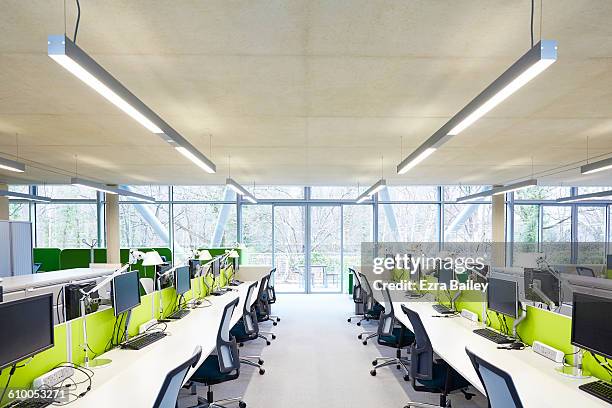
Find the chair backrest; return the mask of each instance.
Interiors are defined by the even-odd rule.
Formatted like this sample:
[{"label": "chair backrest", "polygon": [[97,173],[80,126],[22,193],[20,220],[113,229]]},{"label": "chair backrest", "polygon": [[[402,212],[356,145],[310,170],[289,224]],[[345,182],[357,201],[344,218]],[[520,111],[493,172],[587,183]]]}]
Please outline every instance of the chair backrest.
[{"label": "chair backrest", "polygon": [[353,293],[353,301],[356,303],[363,303],[363,291],[359,277],[355,270],[351,268],[348,268],[349,272],[350,273],[354,276]]},{"label": "chair backrest", "polygon": [[155,401],[153,408],[175,408],[180,390],[187,375],[189,368],[196,366],[201,356],[202,352],[201,346],[197,346],[192,355],[188,360],[182,363],[167,374]]},{"label": "chair backrest", "polygon": [[268,283],[270,279],[270,273],[261,279],[259,286],[258,293],[256,301],[257,303],[258,313],[266,315],[270,314],[269,302],[269,298],[267,289],[268,287]]},{"label": "chair backrest", "polygon": [[276,299],[276,295],[274,286],[274,282],[275,278],[276,268],[273,268],[270,272],[268,280],[267,288],[268,294],[268,299],[269,303],[275,303]]},{"label": "chair backrest", "polygon": [[419,315],[415,312],[404,305],[401,305],[401,309],[408,317],[412,326],[412,330],[415,336],[415,340],[411,346],[411,355],[410,378],[418,380],[431,380],[433,377],[433,350],[432,345],[425,328]]},{"label": "chair backrest", "polygon": [[480,358],[466,348],[466,351],[485,389],[489,403],[489,408],[523,408],[523,407],[512,379],[508,373]]},{"label": "chair backrest", "polygon": [[255,291],[255,287],[257,286],[257,282],[253,282],[248,288],[246,298],[243,308],[243,321],[246,334],[250,335],[257,334],[259,330],[256,313],[254,308],[252,304],[253,295]]},{"label": "chair backrest", "polygon": [[364,311],[368,312],[372,310],[375,304],[374,299],[373,291],[367,278],[363,273],[357,272],[361,284],[364,292],[363,303],[364,301]]},{"label": "chair backrest", "polygon": [[153,292],[154,290],[154,280],[151,278],[140,278],[139,280],[142,287],[143,287],[145,294],[149,294]]},{"label": "chair backrest", "polygon": [[385,287],[385,290],[383,290],[383,297],[385,305],[385,309],[380,315],[377,334],[380,336],[388,336],[393,334],[393,330],[395,325],[395,319],[393,303],[391,297],[388,287]]},{"label": "chair backrest", "polygon": [[239,302],[239,299],[235,299],[225,306],[222,316],[218,331],[216,348],[219,364],[220,373],[228,373],[239,369],[240,365],[238,348],[237,347],[236,340],[230,336],[231,322],[232,315]]},{"label": "chair backrest", "polygon": [[576,269],[577,274],[583,276],[595,277],[595,274],[593,269],[592,268],[577,266]]}]

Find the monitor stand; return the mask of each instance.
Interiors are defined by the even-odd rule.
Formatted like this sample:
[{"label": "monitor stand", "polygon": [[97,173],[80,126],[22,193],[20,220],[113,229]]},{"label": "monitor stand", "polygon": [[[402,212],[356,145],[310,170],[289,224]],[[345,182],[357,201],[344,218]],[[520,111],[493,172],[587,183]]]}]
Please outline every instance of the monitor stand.
[{"label": "monitor stand", "polygon": [[574,364],[571,366],[563,366],[556,369],[561,375],[572,378],[577,379],[585,379],[591,377],[591,373],[588,371],[583,369],[582,366],[583,355],[584,351],[578,348],[574,347],[574,351],[577,351],[574,358]]}]

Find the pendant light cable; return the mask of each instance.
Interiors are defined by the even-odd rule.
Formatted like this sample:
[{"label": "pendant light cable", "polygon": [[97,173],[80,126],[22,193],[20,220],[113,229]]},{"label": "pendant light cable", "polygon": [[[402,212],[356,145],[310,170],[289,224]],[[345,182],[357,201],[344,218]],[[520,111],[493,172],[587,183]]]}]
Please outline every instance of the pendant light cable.
[{"label": "pendant light cable", "polygon": [[531,44],[531,48],[533,48],[534,44],[534,20],[535,0],[531,0],[531,13],[530,24]]},{"label": "pendant light cable", "polygon": [[80,3],[79,0],[76,0],[77,12],[77,18],[76,22],[75,27],[73,38],[73,41],[76,45],[77,39],[77,37],[79,26],[80,21],[81,13]]}]

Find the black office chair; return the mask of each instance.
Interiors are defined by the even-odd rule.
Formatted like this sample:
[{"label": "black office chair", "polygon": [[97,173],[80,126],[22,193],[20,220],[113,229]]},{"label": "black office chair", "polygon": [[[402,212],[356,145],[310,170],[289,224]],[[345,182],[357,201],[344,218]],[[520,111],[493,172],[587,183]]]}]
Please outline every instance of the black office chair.
[{"label": "black office chair", "polygon": [[[405,373],[404,380],[408,381],[410,372],[410,364],[409,360],[401,357],[401,349],[411,345],[415,339],[414,333],[398,322],[395,317],[393,304],[389,289],[385,288],[383,294],[385,305],[385,311],[380,315],[377,334],[378,338],[378,344],[396,349],[396,357],[379,357],[372,361],[374,368],[369,372],[374,377],[378,368],[394,365],[399,369],[403,369]],[[368,341],[365,339],[364,344]]]},{"label": "black office chair", "polygon": [[[269,306],[267,293],[268,283],[270,279],[270,273],[261,279],[258,290],[257,298],[255,303],[255,307],[257,319],[259,323],[271,321],[275,327],[277,325],[277,321],[270,319],[270,306]],[[266,335],[270,335],[272,339],[276,339],[276,335],[272,332],[260,331],[260,333]]]},{"label": "black office chair", "polygon": [[198,408],[210,408],[222,406],[231,402],[238,402],[240,408],[245,408],[246,404],[242,399],[242,397],[232,398],[214,401],[212,389],[212,385],[218,384],[233,380],[239,377],[240,371],[240,359],[237,344],[235,339],[231,337],[230,332],[231,317],[240,300],[236,299],[225,306],[218,331],[216,347],[216,353],[209,355],[201,365],[190,378],[190,385],[192,394],[196,393],[195,387],[198,382],[208,387],[206,400],[198,396]]},{"label": "black office chair", "polygon": [[[358,276],[355,270],[349,267],[349,272],[353,274],[354,279],[353,292],[353,301],[357,307],[357,305],[361,305],[362,309],[364,303],[362,286]],[[363,314],[358,314],[350,316],[347,320],[350,324],[352,321],[352,319],[361,318],[365,315]]]},{"label": "black office chair", "polygon": [[[251,304],[251,300],[258,282],[254,282],[248,287],[246,297],[243,308],[243,313],[242,317],[234,326],[230,331],[230,335],[235,338],[241,348],[245,342],[260,338],[265,340],[267,345],[271,344],[269,340],[264,336],[259,334],[259,328],[254,308]],[[261,367],[264,363],[260,356],[241,356],[240,361],[245,364],[259,368],[259,374],[263,375],[266,371]],[[256,360],[256,362],[250,360]]]},{"label": "black office chair", "polygon": [[592,268],[577,266],[576,269],[577,274],[581,276],[595,277],[595,274],[593,269]]},{"label": "black office chair", "polygon": [[488,408],[523,408],[523,407],[512,379],[510,375],[504,371],[477,356],[466,348],[466,352],[470,359],[486,392],[489,404]]},{"label": "black office chair", "polygon": [[[364,316],[356,325],[361,326],[362,321],[378,320],[381,314],[385,309],[375,300],[373,291],[366,276],[362,272],[357,272],[362,285],[364,300]],[[364,336],[368,336],[366,340],[370,338],[375,337],[377,332],[365,330],[357,336],[361,340]],[[367,344],[367,342],[363,344]]]},{"label": "black office chair", "polygon": [[[273,268],[270,273],[269,276],[266,294],[267,294],[267,299],[268,305],[275,304],[277,299],[274,285],[275,281],[276,268]],[[280,317],[269,314],[269,318],[276,322],[280,322]],[[271,306],[268,311],[271,312]]]},{"label": "black office chair", "polygon": [[450,407],[450,400],[448,400],[448,394],[459,389],[469,401],[474,395],[466,391],[467,387],[471,384],[465,379],[443,360],[435,360],[434,355],[433,348],[425,328],[419,315],[404,305],[401,305],[402,310],[408,317],[411,323],[413,331],[415,335],[415,342],[411,345],[410,376],[412,380],[412,386],[415,391],[422,392],[436,393],[440,394],[440,400],[439,405],[417,402],[409,402],[404,408],[410,408],[417,407],[421,408],[440,407]]},{"label": "black office chair", "polygon": [[176,408],[178,396],[189,369],[196,366],[202,354],[202,350],[200,346],[197,346],[192,356],[187,360],[169,372],[166,376],[160,390],[154,403],[153,408]]}]

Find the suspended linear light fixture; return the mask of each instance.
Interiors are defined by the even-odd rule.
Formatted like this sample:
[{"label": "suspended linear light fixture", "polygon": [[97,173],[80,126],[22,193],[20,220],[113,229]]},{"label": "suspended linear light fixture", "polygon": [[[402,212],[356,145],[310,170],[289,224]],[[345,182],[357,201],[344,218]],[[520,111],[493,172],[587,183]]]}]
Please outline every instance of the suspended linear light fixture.
[{"label": "suspended linear light fixture", "polygon": [[610,169],[612,169],[612,157],[596,162],[586,164],[580,167],[581,174],[590,174]]},{"label": "suspended linear light fixture", "polygon": [[25,171],[25,164],[12,160],[0,157],[0,169],[2,169],[21,173]]},{"label": "suspended linear light fixture", "polygon": [[606,190],[604,191],[598,192],[573,196],[563,197],[556,200],[557,203],[567,203],[587,201],[596,201],[596,199],[601,198],[612,197],[612,190]]},{"label": "suspended linear light fixture", "polygon": [[231,178],[228,177],[226,180],[226,185],[236,192],[236,193],[241,195],[244,199],[254,204],[258,203],[256,197],[247,190],[241,185]]},{"label": "suspended linear light fixture", "polygon": [[524,181],[507,185],[502,186],[493,188],[489,190],[474,194],[458,198],[455,202],[460,202],[471,201],[475,199],[497,195],[519,190],[529,187],[537,185],[537,179],[529,179]]},{"label": "suspended linear light fixture", "polygon": [[356,200],[356,203],[361,203],[369,199],[375,194],[381,190],[386,187],[386,181],[385,179],[381,179],[378,181],[361,194],[359,196]]},{"label": "suspended linear light fixture", "polygon": [[216,165],[191,144],[180,134],[169,125],[92,58],[65,35],[49,35],[48,40],[48,55],[59,64],[150,131],[158,135],[182,154],[208,173],[216,173]]},{"label": "suspended linear light fixture", "polygon": [[52,199],[48,197],[41,196],[29,194],[15,192],[7,190],[0,190],[0,196],[14,199],[31,201],[38,202],[51,203]]},{"label": "suspended linear light fixture", "polygon": [[401,162],[397,167],[397,174],[403,174],[423,160],[451,138],[463,131],[546,69],[557,60],[557,42],[553,40],[541,40],[511,66],[435,133],[427,139],[424,143]]},{"label": "suspended linear light fixture", "polygon": [[155,199],[151,197],[133,192],[129,190],[113,187],[108,185],[77,177],[73,177],[71,180],[71,184],[74,185],[92,189],[103,192],[111,194],[126,196],[150,203],[155,203]]}]

